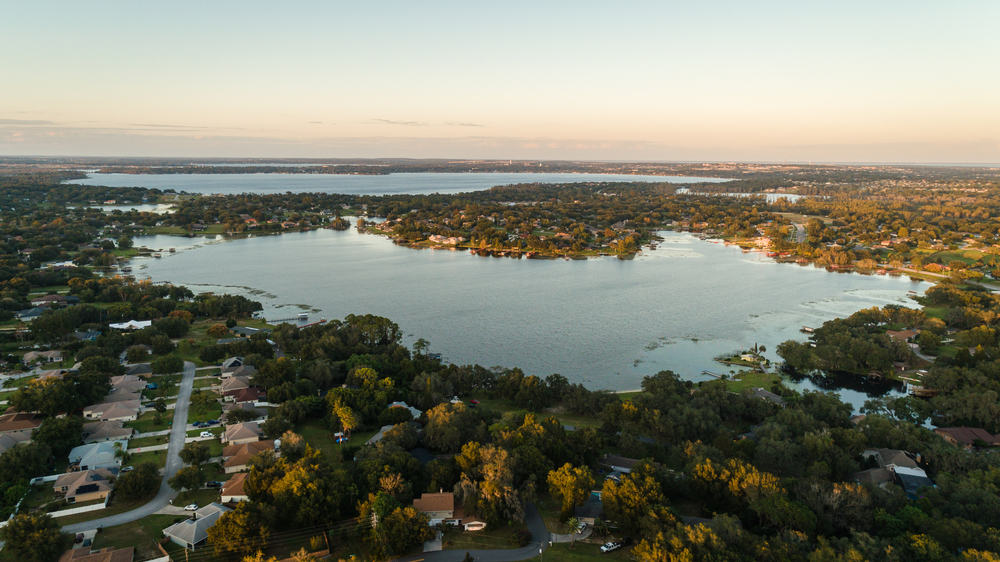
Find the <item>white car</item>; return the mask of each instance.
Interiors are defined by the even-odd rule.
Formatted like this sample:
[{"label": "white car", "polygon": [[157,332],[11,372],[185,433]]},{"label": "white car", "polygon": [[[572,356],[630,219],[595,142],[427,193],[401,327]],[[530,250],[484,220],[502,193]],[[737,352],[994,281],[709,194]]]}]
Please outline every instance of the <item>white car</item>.
[{"label": "white car", "polygon": [[200,433],[200,437],[205,438],[210,438],[215,437],[215,434],[211,432],[207,431],[203,431],[201,432]]},{"label": "white car", "polygon": [[195,511],[199,508],[197,504],[190,504],[186,506],[185,505],[184,510],[189,511]]},{"label": "white car", "polygon": [[608,542],[601,546],[600,549],[602,553],[606,553],[611,552],[618,549],[622,547],[622,544],[618,542]]}]

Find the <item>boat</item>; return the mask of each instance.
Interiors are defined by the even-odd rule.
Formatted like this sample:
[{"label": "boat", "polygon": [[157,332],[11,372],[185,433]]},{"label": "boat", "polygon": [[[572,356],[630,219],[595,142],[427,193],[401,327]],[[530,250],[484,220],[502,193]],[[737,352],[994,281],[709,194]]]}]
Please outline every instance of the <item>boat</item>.
[{"label": "boat", "polygon": [[814,329],[810,327],[806,326],[802,326],[800,330],[801,332],[806,333],[814,333]]},{"label": "boat", "polygon": [[156,258],[160,258],[163,256],[159,253],[154,253],[153,252],[152,257]]}]

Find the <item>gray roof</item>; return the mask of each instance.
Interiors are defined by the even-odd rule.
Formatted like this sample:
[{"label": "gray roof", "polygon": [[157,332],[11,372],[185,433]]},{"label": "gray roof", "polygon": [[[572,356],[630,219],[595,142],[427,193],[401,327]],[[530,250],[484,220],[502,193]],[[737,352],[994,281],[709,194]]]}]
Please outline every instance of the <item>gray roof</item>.
[{"label": "gray roof", "polygon": [[164,535],[190,545],[195,545],[199,544],[207,539],[207,529],[213,525],[223,513],[231,510],[219,503],[213,502],[199,509],[194,512],[194,519],[187,519],[170,526],[163,530]]},{"label": "gray roof", "polygon": [[127,449],[127,441],[120,440],[118,441],[107,441],[87,444],[76,447],[71,450],[68,457],[70,463],[79,463],[81,467],[85,466],[90,469],[106,467],[120,466],[120,461],[115,458],[115,443],[120,444],[121,449]]}]

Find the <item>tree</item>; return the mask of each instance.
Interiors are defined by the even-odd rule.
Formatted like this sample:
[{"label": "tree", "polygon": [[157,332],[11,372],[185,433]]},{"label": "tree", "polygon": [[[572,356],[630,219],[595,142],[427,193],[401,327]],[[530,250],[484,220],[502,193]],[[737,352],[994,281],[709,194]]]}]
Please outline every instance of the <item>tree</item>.
[{"label": "tree", "polygon": [[265,547],[270,536],[270,530],[261,524],[258,516],[251,505],[246,502],[240,502],[234,510],[224,513],[207,531],[208,541],[212,545],[215,555],[221,557],[234,554],[244,555],[258,551]]},{"label": "tree", "polygon": [[178,491],[186,489],[191,490],[199,489],[204,481],[200,468],[196,466],[188,466],[181,469],[172,477],[168,480],[168,484],[174,489]]},{"label": "tree", "polygon": [[218,339],[228,337],[230,333],[229,329],[223,324],[214,324],[208,328],[206,332],[208,336]]},{"label": "tree", "polygon": [[181,358],[174,356],[164,356],[156,359],[151,362],[151,368],[154,373],[159,374],[168,374],[182,371],[184,367],[184,363]]},{"label": "tree", "polygon": [[574,516],[570,517],[566,520],[566,527],[568,531],[571,536],[571,548],[575,543],[576,537],[580,530],[581,520]]},{"label": "tree", "polygon": [[418,355],[423,355],[424,351],[429,347],[429,343],[426,339],[422,338],[418,338],[413,344],[414,352]]},{"label": "tree", "polygon": [[548,473],[547,481],[551,495],[561,501],[561,513],[563,518],[570,517],[575,507],[584,504],[595,484],[594,476],[588,467],[574,467],[568,462],[561,467]]},{"label": "tree", "polygon": [[163,398],[157,398],[153,403],[155,411],[159,413],[165,413],[167,409],[167,406]]},{"label": "tree", "polygon": [[129,347],[126,351],[126,358],[128,362],[133,363],[141,362],[149,356],[149,351],[143,346],[139,345],[135,345]]},{"label": "tree", "polygon": [[35,442],[47,444],[55,457],[63,457],[81,441],[83,422],[82,418],[75,416],[66,416],[61,418],[46,418],[41,425],[33,434],[32,438]]},{"label": "tree", "polygon": [[120,476],[117,481],[115,488],[116,495],[120,496],[123,499],[144,499],[155,493],[159,486],[161,479],[158,468],[155,464],[149,462],[139,464],[135,469]]},{"label": "tree", "polygon": [[20,513],[8,521],[6,526],[0,529],[0,539],[5,543],[4,550],[10,554],[13,559],[29,562],[52,562],[59,559],[62,553],[69,548],[72,542],[72,536],[61,532],[59,525],[48,514],[26,513]]},{"label": "tree", "polygon": [[208,445],[203,442],[197,441],[185,444],[179,454],[180,458],[186,463],[200,469],[201,465],[208,461],[211,455]]}]

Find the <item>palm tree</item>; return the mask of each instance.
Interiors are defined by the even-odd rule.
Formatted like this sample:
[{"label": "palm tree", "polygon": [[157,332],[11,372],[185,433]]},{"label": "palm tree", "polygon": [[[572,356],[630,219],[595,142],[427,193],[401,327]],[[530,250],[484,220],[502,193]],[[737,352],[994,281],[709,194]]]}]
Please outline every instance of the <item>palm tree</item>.
[{"label": "palm tree", "polygon": [[580,531],[581,521],[576,517],[574,516],[569,518],[566,522],[567,527],[569,528],[571,536],[571,549],[575,544],[575,540]]}]

